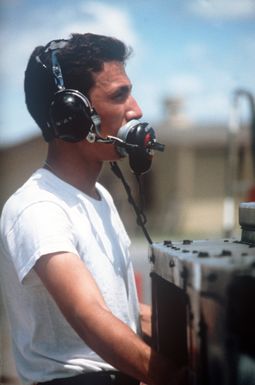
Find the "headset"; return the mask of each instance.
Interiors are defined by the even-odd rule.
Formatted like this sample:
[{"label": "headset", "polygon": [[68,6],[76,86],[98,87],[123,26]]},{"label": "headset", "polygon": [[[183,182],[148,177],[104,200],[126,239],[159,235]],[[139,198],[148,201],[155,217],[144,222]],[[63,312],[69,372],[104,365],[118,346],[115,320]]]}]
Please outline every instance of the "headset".
[{"label": "headset", "polygon": [[[78,142],[86,139],[90,142],[94,142],[100,131],[100,118],[91,104],[88,98],[84,94],[77,90],[73,89],[69,89],[65,87],[64,80],[60,64],[58,58],[58,51],[67,45],[68,40],[54,40],[47,44],[44,50],[44,53],[51,52],[51,69],[55,84],[57,89],[50,104],[49,111],[49,120],[48,125],[53,132],[54,137],[61,139],[68,142]],[[36,60],[41,63],[43,67],[47,69],[46,65],[41,61],[40,56],[36,56]]]},{"label": "headset", "polygon": [[[55,84],[57,89],[53,96],[49,109],[49,119],[48,126],[53,132],[54,137],[59,138],[65,141],[74,143],[86,139],[89,143],[97,142],[115,144],[116,149],[121,157],[129,156],[129,163],[132,171],[137,175],[143,174],[149,170],[151,165],[153,154],[153,150],[163,151],[165,146],[157,142],[154,129],[147,123],[142,123],[135,119],[127,122],[124,126],[120,127],[116,137],[110,135],[105,138],[100,135],[100,129],[101,121],[99,116],[87,97],[79,91],[74,89],[69,89],[65,87],[62,71],[57,55],[59,50],[66,46],[68,40],[54,40],[48,43],[44,49],[44,53],[51,52],[51,69]],[[36,61],[41,64],[44,68],[48,69],[46,65],[41,61],[40,55],[36,57]]]}]

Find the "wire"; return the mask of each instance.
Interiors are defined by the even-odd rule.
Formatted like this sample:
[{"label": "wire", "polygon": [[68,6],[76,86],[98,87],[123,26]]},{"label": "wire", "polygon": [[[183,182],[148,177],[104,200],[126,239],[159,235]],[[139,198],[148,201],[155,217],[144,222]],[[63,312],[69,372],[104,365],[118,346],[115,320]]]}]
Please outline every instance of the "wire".
[{"label": "wire", "polygon": [[[132,195],[131,190],[123,175],[121,170],[116,162],[110,162],[111,169],[116,176],[121,180],[126,191],[128,197],[128,201],[133,207],[135,211],[137,218],[137,223],[142,229],[147,240],[149,244],[153,243],[147,230],[145,226],[146,220],[147,222],[146,217],[142,210],[137,206],[135,201]],[[141,187],[139,184],[139,190],[141,195]],[[137,177],[137,179],[140,185],[140,181]]]}]

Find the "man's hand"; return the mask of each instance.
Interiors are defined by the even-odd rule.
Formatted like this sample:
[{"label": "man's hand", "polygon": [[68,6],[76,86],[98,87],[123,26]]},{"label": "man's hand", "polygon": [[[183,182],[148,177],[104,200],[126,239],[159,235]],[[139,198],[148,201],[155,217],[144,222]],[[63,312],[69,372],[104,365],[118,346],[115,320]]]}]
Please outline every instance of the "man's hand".
[{"label": "man's hand", "polygon": [[151,322],[152,318],[151,308],[150,306],[146,304],[140,303],[140,319],[142,332],[142,336],[144,341],[151,346],[152,340],[151,342],[152,332]]}]

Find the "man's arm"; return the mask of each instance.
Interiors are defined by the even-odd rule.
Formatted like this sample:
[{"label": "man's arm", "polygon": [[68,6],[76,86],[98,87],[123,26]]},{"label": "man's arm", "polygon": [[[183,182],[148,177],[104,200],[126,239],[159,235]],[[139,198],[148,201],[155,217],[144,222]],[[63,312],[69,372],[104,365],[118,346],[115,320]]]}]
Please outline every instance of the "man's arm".
[{"label": "man's arm", "polygon": [[173,376],[176,372],[172,364],[167,359],[163,358],[147,345],[124,323],[115,317],[108,309],[94,279],[79,257],[71,253],[56,253],[43,256],[36,262],[34,269],[37,273],[67,320],[83,340],[98,354],[106,361],[121,371],[130,375],[148,384],[157,385],[174,384]]}]

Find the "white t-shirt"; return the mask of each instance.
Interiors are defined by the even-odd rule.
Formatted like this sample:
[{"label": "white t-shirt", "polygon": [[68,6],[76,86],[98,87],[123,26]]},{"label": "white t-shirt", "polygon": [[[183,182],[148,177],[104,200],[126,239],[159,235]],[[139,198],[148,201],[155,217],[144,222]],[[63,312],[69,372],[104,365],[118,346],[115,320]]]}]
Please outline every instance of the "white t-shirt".
[{"label": "white t-shirt", "polygon": [[113,314],[131,327],[136,333],[140,333],[138,303],[132,265],[129,254],[130,242],[110,195],[101,184],[95,184],[102,200],[96,200],[88,196],[44,169],[39,169],[31,177],[6,203],[1,216],[1,277],[11,329],[14,353],[18,372],[24,383],[42,382],[55,378],[68,377],[87,371],[112,370],[111,366],[104,361],[85,344],[67,322],[33,269],[36,261],[44,254],[63,251],[75,253],[81,258],[94,277],[107,305]]}]

